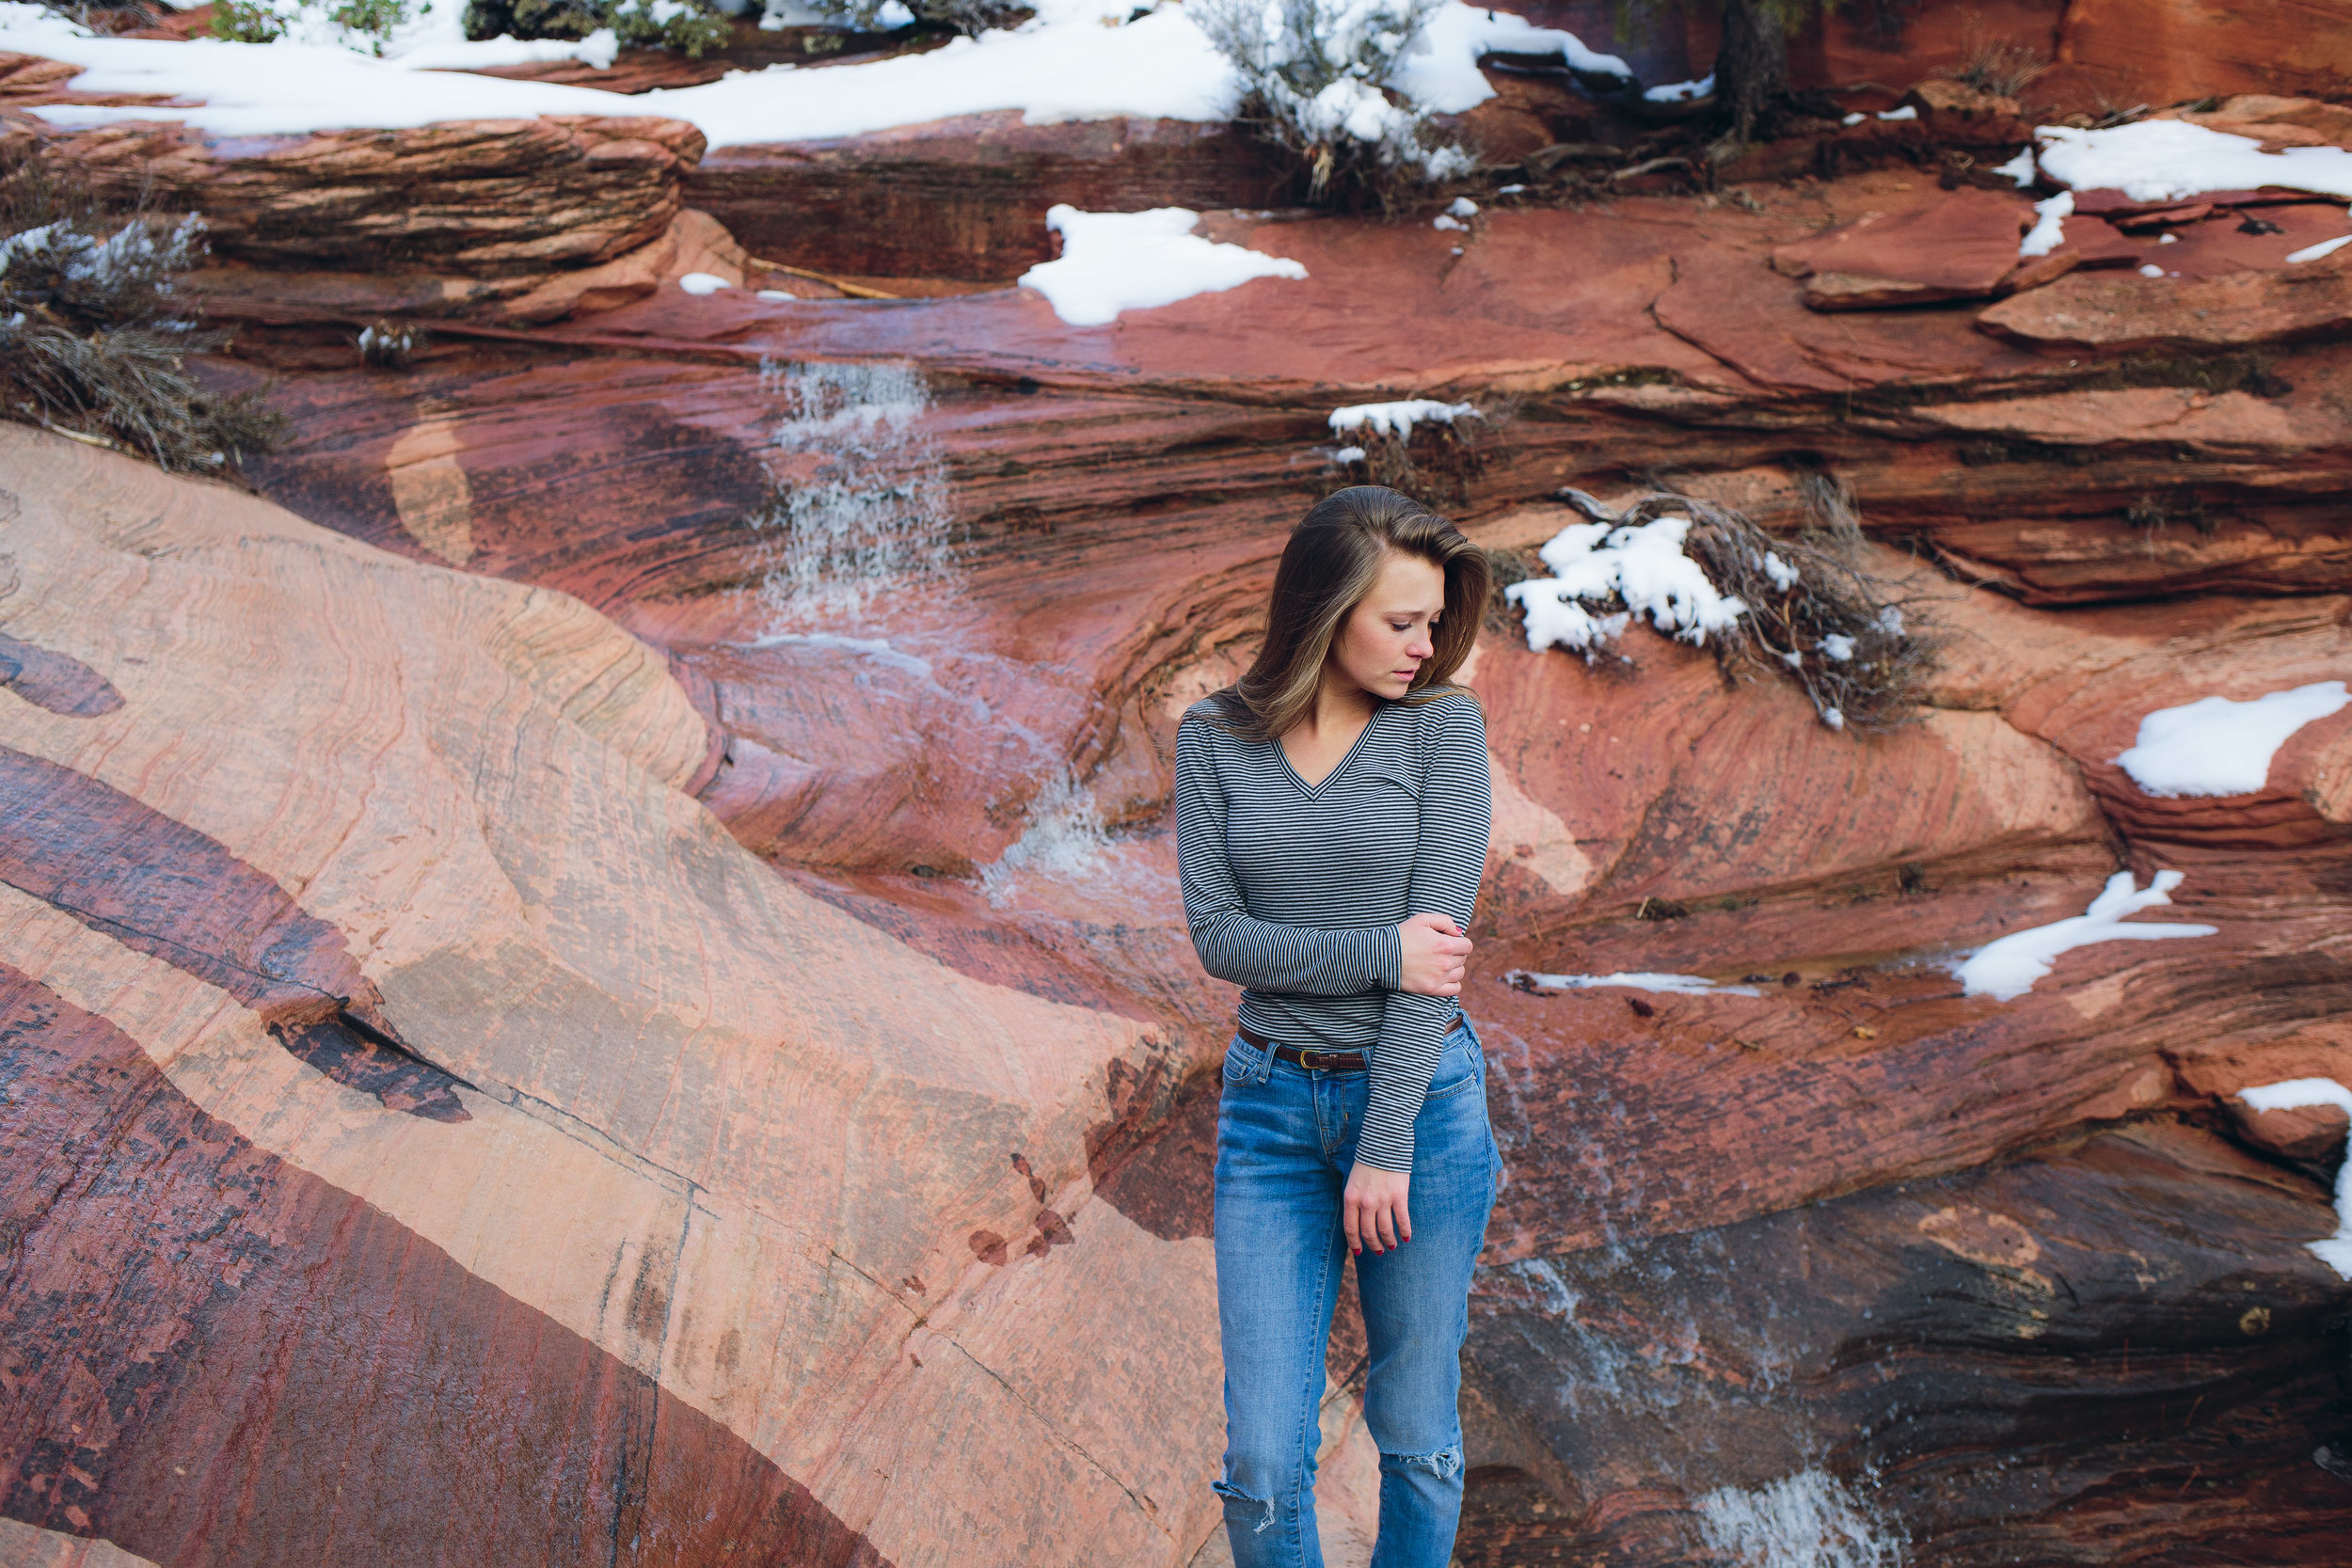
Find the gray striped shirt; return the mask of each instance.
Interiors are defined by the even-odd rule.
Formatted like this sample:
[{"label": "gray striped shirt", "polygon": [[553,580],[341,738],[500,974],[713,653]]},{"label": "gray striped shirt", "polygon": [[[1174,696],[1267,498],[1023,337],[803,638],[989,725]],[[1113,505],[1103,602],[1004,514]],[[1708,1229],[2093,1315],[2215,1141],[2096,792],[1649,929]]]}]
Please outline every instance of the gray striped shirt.
[{"label": "gray striped shirt", "polygon": [[1468,930],[1487,853],[1491,802],[1483,715],[1474,698],[1458,689],[1419,705],[1382,703],[1347,755],[1320,785],[1310,787],[1291,766],[1278,740],[1249,742],[1218,726],[1214,698],[1193,705],[1179,726],[1175,794],[1183,902],[1196,949],[1208,974],[1245,986],[1240,1019],[1253,1032],[1283,1045],[1372,1052],[1370,1094],[1358,1158],[1381,1169],[1411,1171],[1414,1124],[1457,1007],[1455,999],[1402,992],[1399,924],[1417,913],[1442,912]]}]

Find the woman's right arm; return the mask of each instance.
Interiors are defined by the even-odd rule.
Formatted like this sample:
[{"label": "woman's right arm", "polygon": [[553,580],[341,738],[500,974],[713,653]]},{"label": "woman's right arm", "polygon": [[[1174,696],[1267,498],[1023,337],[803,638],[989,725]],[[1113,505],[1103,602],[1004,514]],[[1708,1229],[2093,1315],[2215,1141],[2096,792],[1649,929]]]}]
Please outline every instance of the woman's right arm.
[{"label": "woman's right arm", "polygon": [[1323,928],[1258,921],[1248,914],[1227,852],[1227,801],[1216,769],[1207,721],[1188,717],[1179,725],[1175,792],[1182,898],[1192,939],[1203,968],[1214,976],[1263,991],[1315,995],[1343,995],[1402,988],[1404,957],[1400,927]]}]

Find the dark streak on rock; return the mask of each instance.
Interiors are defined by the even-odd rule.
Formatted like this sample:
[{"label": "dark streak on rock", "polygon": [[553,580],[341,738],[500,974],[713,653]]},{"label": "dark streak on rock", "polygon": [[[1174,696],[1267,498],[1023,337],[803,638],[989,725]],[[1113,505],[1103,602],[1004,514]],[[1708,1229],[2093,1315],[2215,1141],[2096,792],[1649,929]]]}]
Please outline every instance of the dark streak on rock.
[{"label": "dark streak on rock", "polygon": [[0,633],[0,685],[49,712],[71,718],[96,718],[117,711],[124,705],[124,699],[104,676],[74,657]]},{"label": "dark streak on rock", "polygon": [[0,745],[0,879],[109,937],[226,991],[262,1016],[280,1044],[326,1076],[378,1098],[387,1107],[441,1121],[468,1120],[451,1073],[368,1041],[338,1021],[339,1006],[406,1050],[383,1010],[382,998],[348,953],[342,931],[304,911],[275,880],[208,836],[85,774]]},{"label": "dark streak on rock", "polygon": [[820,1568],[889,1568],[871,1544],[735,1433],[667,1394],[650,1378],[485,1281],[373,1206],[263,1152],[181,1096],[131,1037],[3,964],[0,971],[0,1515],[80,1535],[102,1535],[143,1557],[190,1567],[312,1563],[448,1565],[609,1560],[615,1529],[631,1563],[787,1563]]}]

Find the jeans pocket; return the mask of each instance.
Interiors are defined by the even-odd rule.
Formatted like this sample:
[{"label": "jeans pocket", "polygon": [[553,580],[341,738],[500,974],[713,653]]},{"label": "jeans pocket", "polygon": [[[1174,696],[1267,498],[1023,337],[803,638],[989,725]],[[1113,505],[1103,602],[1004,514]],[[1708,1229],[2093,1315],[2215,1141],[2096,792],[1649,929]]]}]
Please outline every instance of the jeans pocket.
[{"label": "jeans pocket", "polygon": [[1477,1087],[1484,1082],[1483,1058],[1473,1037],[1458,1026],[1446,1036],[1441,1056],[1424,1102],[1445,1100]]},{"label": "jeans pocket", "polygon": [[1266,1062],[1266,1054],[1236,1035],[1229,1043],[1223,1063],[1223,1082],[1229,1085],[1256,1080],[1261,1075]]}]

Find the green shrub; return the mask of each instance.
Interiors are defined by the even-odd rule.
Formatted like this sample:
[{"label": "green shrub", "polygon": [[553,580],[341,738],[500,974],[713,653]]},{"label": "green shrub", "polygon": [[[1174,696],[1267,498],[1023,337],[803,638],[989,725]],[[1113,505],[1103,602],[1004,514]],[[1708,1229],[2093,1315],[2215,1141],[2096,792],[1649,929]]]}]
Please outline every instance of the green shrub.
[{"label": "green shrub", "polygon": [[[408,0],[338,0],[330,7],[322,0],[216,0],[212,24],[214,36],[231,41],[263,44],[293,34],[306,41],[319,41],[321,34],[339,29],[345,42],[366,40],[379,57],[393,32],[412,18]],[[430,11],[429,0],[418,11]]]},{"label": "green shrub", "polygon": [[[1008,0],[900,0],[917,25],[968,35],[1011,26],[1034,13],[1029,7]],[[820,8],[840,17],[844,24],[861,33],[896,31],[897,19],[884,16],[893,0],[839,0]]]},{"label": "green shrub", "polygon": [[669,49],[696,59],[708,49],[723,47],[733,38],[732,22],[705,0],[469,0],[463,19],[467,37],[479,40],[509,35],[518,39],[583,40],[600,29],[611,27],[625,45]]}]

